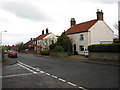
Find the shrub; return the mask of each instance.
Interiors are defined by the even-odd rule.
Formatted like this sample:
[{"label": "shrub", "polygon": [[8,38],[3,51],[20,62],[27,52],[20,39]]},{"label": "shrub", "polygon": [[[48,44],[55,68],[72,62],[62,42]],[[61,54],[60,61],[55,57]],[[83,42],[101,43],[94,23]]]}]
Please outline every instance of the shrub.
[{"label": "shrub", "polygon": [[50,51],[54,50],[54,49],[57,45],[57,43],[54,43],[49,46],[50,50]]},{"label": "shrub", "polygon": [[40,54],[43,55],[49,55],[50,53],[50,51],[48,50],[44,50],[40,51]]},{"label": "shrub", "polygon": [[61,46],[56,46],[54,50],[56,52],[64,52],[64,48]]},{"label": "shrub", "polygon": [[90,45],[88,46],[88,50],[91,52],[120,52],[120,43],[115,43],[111,44],[98,44]]},{"label": "shrub", "polygon": [[67,36],[66,32],[64,31],[60,37],[58,38],[57,43],[58,46],[62,46],[63,47],[65,52],[72,52],[72,43],[71,39]]}]

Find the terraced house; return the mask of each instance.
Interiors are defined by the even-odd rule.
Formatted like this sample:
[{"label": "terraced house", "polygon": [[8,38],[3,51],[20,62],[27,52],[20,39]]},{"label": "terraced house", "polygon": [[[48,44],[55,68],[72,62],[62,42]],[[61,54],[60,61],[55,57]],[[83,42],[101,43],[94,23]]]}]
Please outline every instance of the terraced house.
[{"label": "terraced house", "polygon": [[73,52],[75,55],[75,52],[78,52],[78,54],[84,54],[84,51],[87,50],[88,50],[88,45],[96,44],[105,43],[112,43],[113,41],[113,32],[108,25],[104,22],[103,17],[103,13],[101,9],[101,11],[97,10],[97,19],[92,20],[78,24],[76,24],[76,22],[74,18],[71,18],[70,25],[71,23],[71,26],[66,32],[68,36],[72,39],[73,47]]}]

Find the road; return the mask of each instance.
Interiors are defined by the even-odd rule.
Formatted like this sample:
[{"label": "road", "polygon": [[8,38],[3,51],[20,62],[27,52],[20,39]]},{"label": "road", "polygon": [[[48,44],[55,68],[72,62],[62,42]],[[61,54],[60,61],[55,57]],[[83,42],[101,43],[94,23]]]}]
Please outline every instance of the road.
[{"label": "road", "polygon": [[[19,54],[19,56],[17,59],[19,62],[19,64],[14,65],[7,67],[3,67],[3,86],[4,88],[8,87],[12,87],[10,86],[17,88],[23,87],[32,88],[69,88],[80,88],[84,89],[91,88],[118,88],[118,67],[116,66],[109,65],[95,64],[82,62],[74,60],[65,59],[61,58],[45,57],[41,57],[35,56],[31,54],[29,55],[23,54]],[[38,71],[36,70],[33,69],[38,69]],[[28,67],[25,67],[26,66]],[[32,70],[29,70],[30,69]]]}]

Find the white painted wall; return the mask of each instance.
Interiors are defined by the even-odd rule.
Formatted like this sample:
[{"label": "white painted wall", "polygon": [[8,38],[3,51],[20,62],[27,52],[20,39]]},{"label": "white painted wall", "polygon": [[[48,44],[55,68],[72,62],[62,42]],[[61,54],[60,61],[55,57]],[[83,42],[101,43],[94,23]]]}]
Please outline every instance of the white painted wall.
[{"label": "white painted wall", "polygon": [[113,41],[113,32],[109,27],[104,21],[99,21],[89,29],[90,33],[89,31],[89,36],[92,37],[88,39],[90,39],[90,44],[100,44],[101,41]]},{"label": "white painted wall", "polygon": [[[82,45],[84,46],[84,50],[87,49],[88,45],[88,32],[84,32],[80,33],[72,34],[68,35],[71,40],[72,40],[72,44],[76,44],[76,51],[80,54],[84,54],[84,52],[80,52],[80,50],[79,46]],[[84,36],[84,40],[80,40],[80,35],[83,34]]]},{"label": "white painted wall", "polygon": [[[44,48],[48,48],[49,50],[49,45],[53,44],[52,43],[52,39],[53,40],[55,44],[57,40],[57,39],[56,35],[55,35],[51,33],[42,39],[37,40],[37,46],[42,45],[42,51]],[[37,50],[39,51],[39,47]]]}]

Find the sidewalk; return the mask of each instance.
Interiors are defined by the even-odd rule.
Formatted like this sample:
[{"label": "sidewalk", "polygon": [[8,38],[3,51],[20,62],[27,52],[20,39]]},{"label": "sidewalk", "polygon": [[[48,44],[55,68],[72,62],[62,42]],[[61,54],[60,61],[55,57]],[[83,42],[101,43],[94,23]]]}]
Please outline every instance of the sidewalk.
[{"label": "sidewalk", "polygon": [[36,55],[36,56],[48,58],[59,58],[60,60],[60,58],[68,60],[72,60],[77,61],[88,63],[100,64],[109,65],[120,66],[120,62],[119,64],[118,61],[104,60],[91,60],[87,58],[84,56],[78,55],[74,55],[67,57],[62,57],[48,56],[40,55]]},{"label": "sidewalk", "polygon": [[12,65],[17,63],[17,59],[15,58],[8,58],[6,54],[4,57],[4,62],[2,62],[2,66],[7,66]]}]

